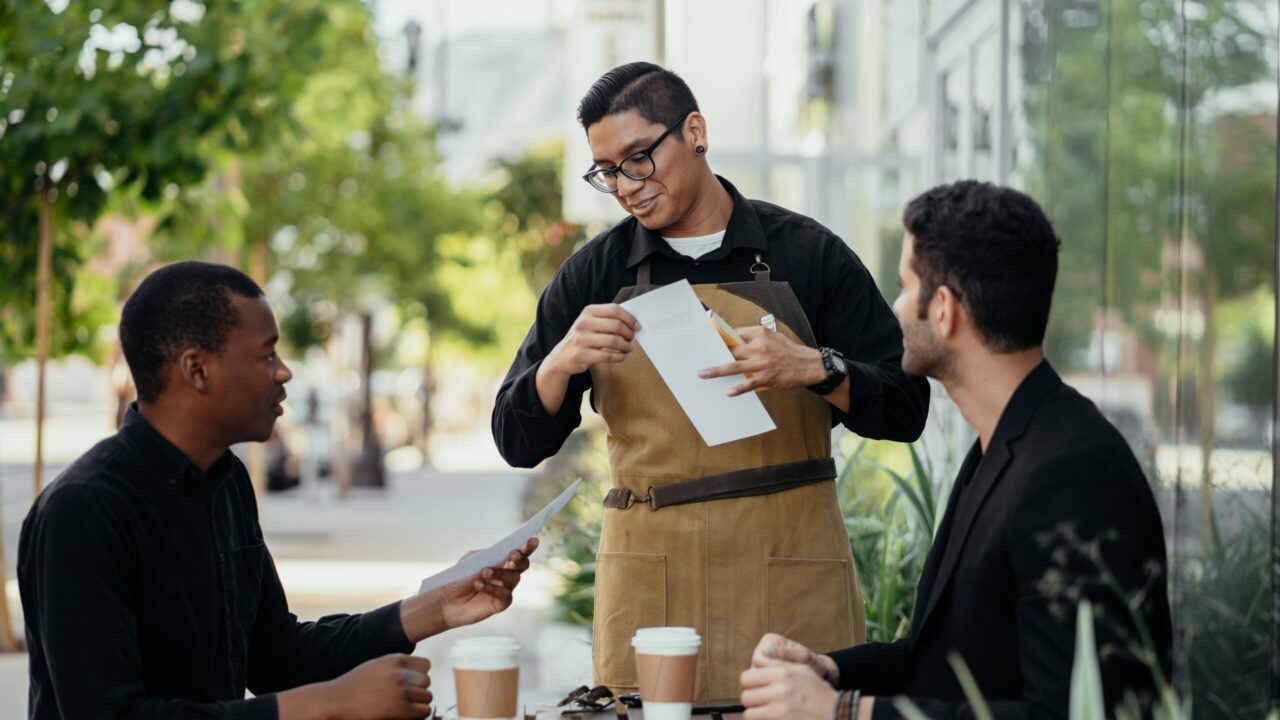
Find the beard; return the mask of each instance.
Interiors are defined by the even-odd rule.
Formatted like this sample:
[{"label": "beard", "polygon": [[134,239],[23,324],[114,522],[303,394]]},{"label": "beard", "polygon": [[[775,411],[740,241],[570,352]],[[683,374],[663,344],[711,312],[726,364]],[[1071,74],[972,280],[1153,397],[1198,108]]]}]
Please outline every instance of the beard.
[{"label": "beard", "polygon": [[950,363],[950,353],[940,342],[926,320],[914,320],[908,323],[903,323],[903,340],[904,350],[901,362],[903,370],[910,375],[941,379]]}]

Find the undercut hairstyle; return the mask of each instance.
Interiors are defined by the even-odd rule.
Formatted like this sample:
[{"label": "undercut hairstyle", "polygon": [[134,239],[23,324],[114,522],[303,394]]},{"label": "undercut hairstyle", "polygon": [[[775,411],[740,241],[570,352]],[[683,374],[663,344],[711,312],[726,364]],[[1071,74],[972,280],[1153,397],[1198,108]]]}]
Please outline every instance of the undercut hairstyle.
[{"label": "undercut hairstyle", "polygon": [[194,348],[216,353],[224,351],[229,331],[240,323],[240,316],[231,303],[233,294],[254,300],[264,294],[256,282],[235,268],[218,264],[190,261],[175,263],[161,268],[147,276],[124,304],[119,330],[121,346],[136,386],[139,400],[143,402],[155,402],[164,389],[168,367],[185,351]]},{"label": "undercut hairstyle", "polygon": [[[633,110],[650,122],[669,127],[690,113],[699,109],[696,100],[687,84],[675,73],[650,62],[633,62],[613,68],[596,81],[579,102],[577,117],[585,131],[605,117]],[[680,127],[672,133],[678,139],[682,137]]]},{"label": "undercut hairstyle", "polygon": [[1009,353],[1043,344],[1056,277],[1060,242],[1048,218],[1036,202],[1020,191],[969,180],[936,187],[914,198],[904,210],[903,225],[914,238],[912,269],[921,279],[918,317],[925,318],[931,298],[940,286],[949,287],[972,318],[986,346],[997,353]]}]

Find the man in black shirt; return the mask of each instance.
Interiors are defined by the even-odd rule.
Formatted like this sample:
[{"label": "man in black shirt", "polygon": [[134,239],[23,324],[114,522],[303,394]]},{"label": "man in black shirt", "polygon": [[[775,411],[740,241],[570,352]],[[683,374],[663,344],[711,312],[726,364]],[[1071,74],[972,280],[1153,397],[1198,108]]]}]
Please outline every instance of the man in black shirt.
[{"label": "man in black shirt", "polygon": [[1161,519],[1149,484],[1125,440],[1090,401],[1064,383],[1044,356],[1043,343],[1056,276],[1059,241],[1041,209],[1023,193],[969,180],[929,190],[908,204],[899,273],[901,292],[895,306],[905,337],[904,369],[939,379],[978,436],[961,467],[919,579],[909,637],[890,643],[868,644],[822,655],[778,635],[764,636],[743,679],[742,701],[760,720],[861,720],[902,717],[893,697],[906,696],[931,719],[980,717],[968,701],[951,658],[963,660],[995,719],[1068,718],[1078,601],[1089,600],[1093,609],[1106,717],[1116,717],[1120,703],[1132,703],[1130,717],[1140,717],[1159,693],[1157,677],[1169,678],[1172,626],[1166,591],[1167,561]]},{"label": "man in black shirt", "polygon": [[121,344],[138,390],[139,402],[131,406],[118,433],[84,454],[38,497],[21,530],[18,571],[30,657],[29,717],[40,720],[93,718],[344,718],[348,719],[419,718],[430,714],[429,661],[409,655],[416,642],[449,628],[474,623],[507,608],[536,539],[501,567],[485,569],[480,575],[359,615],[328,616],[315,622],[300,622],[291,613],[259,525],[254,492],[244,466],[228,449],[233,443],[266,440],[279,414],[291,373],[274,349],[279,335],[272,311],[255,282],[231,267],[191,262],[170,265],[149,275],[125,304],[120,325]]},{"label": "man in black shirt", "polygon": [[[812,219],[742,195],[708,166],[708,125],[686,83],[673,73],[652,63],[631,63],[611,70],[592,86],[579,106],[579,117],[595,160],[583,179],[614,198],[629,217],[592,240],[567,260],[540,298],[536,318],[499,391],[492,419],[495,442],[508,463],[529,468],[556,453],[581,420],[580,403],[586,391],[607,425],[612,489],[608,496],[596,573],[593,655],[596,680],[619,690],[637,684],[629,641],[636,628],[650,623],[696,627],[704,639],[695,694],[704,698],[736,695],[739,670],[749,662],[755,640],[767,629],[784,630],[831,650],[863,641],[863,606],[834,487],[829,431],[837,422],[865,437],[909,441],[921,434],[927,410],[928,384],[907,376],[899,365],[903,342],[899,328],[867,269],[844,242]],[[734,364],[704,370],[703,378],[749,373],[733,393],[756,391],[778,429],[713,447],[703,442],[641,347],[633,342],[637,322],[619,303],[665,284],[687,280],[704,304],[738,329],[746,343],[733,348]],[[811,578],[819,589],[799,593],[783,578]]]}]

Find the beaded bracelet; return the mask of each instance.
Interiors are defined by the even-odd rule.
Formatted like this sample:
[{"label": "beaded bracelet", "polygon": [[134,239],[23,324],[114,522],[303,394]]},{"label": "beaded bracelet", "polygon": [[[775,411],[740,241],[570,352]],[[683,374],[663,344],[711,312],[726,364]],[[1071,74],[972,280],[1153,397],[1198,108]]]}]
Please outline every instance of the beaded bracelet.
[{"label": "beaded bracelet", "polygon": [[835,705],[833,709],[833,720],[856,720],[861,693],[858,689],[851,691],[842,691],[838,692]]}]

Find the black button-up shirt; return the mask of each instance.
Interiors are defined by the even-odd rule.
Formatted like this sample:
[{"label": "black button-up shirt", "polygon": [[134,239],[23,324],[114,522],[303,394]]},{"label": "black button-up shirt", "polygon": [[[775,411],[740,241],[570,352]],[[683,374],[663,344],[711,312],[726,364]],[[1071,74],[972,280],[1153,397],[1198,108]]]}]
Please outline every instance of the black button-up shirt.
[{"label": "black button-up shirt", "polygon": [[818,345],[837,349],[848,359],[850,408],[846,415],[833,407],[833,423],[842,422],[851,430],[867,438],[912,441],[920,435],[926,419],[929,391],[926,380],[907,376],[901,368],[902,342],[900,326],[871,276],[854,252],[828,229],[809,218],[768,203],[745,199],[727,180],[719,179],[734,200],[722,247],[695,260],[677,253],[656,233],[629,217],[595,238],[567,260],[539,299],[535,321],[499,390],[492,418],[493,436],[502,455],[512,466],[531,467],[557,452],[581,420],[581,398],[592,386],[589,372],[572,376],[561,410],[554,416],[547,413],[536,392],[536,372],[542,361],[565,335],[586,305],[613,302],[619,289],[636,284],[637,266],[649,259],[652,283],[666,284],[686,279],[693,285],[749,281],[757,253],[771,267],[771,280],[789,282],[815,334]]},{"label": "black button-up shirt", "polygon": [[[74,462],[40,495],[21,527],[18,572],[30,656],[29,717],[37,719],[107,717],[152,718],[276,718],[277,708],[273,692],[334,678],[367,659],[389,653],[413,651],[399,619],[399,602],[362,615],[327,616],[316,622],[300,622],[292,615],[259,526],[254,492],[243,464],[228,451],[205,475],[131,407],[120,430]],[[259,697],[245,700],[246,687]]]}]

